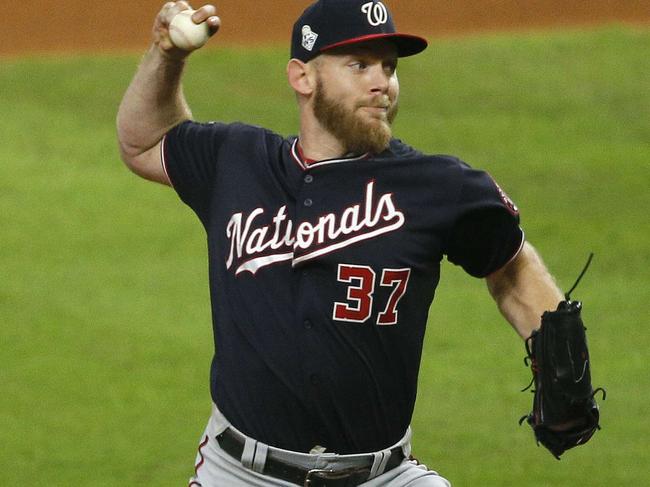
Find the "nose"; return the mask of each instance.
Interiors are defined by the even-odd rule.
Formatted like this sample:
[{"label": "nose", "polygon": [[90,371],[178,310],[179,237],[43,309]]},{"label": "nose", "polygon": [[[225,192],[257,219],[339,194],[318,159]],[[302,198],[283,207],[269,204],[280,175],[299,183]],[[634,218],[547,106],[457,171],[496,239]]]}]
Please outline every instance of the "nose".
[{"label": "nose", "polygon": [[388,74],[386,70],[383,65],[380,63],[372,66],[372,69],[370,70],[371,86],[371,93],[376,94],[387,94],[389,87],[389,83],[392,75]]}]

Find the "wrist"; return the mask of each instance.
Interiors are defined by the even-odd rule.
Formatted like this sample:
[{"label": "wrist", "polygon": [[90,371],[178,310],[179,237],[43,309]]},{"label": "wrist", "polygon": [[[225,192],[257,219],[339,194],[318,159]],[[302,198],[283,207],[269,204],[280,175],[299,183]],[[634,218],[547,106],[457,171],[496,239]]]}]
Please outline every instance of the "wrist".
[{"label": "wrist", "polygon": [[160,43],[153,43],[151,47],[150,52],[154,55],[159,56],[162,61],[171,65],[177,65],[181,67],[184,66],[186,60],[190,53],[189,51],[182,50],[173,46],[169,48],[166,48],[160,45]]}]

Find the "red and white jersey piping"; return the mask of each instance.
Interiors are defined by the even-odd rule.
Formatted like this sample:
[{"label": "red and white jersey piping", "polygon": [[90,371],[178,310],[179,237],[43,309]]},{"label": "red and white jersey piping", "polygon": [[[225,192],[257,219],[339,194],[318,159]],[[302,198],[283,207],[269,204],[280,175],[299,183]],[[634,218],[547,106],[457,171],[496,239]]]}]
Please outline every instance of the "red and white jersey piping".
[{"label": "red and white jersey piping", "polygon": [[337,163],[355,161],[365,159],[369,157],[370,153],[365,153],[361,155],[322,160],[323,161],[315,161],[301,157],[301,153],[299,145],[299,140],[297,137],[293,143],[291,149],[291,154],[294,160],[302,170],[312,169],[313,168]]}]

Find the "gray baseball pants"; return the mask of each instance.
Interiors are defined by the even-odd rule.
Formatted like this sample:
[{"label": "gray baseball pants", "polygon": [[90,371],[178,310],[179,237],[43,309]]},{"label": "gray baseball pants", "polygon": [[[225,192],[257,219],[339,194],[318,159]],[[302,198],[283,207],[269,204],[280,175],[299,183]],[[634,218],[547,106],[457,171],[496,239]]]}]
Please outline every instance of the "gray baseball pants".
[{"label": "gray baseball pants", "polygon": [[[228,428],[233,428],[215,405],[198,449],[195,466],[195,475],[189,480],[189,487],[295,487],[295,484],[258,473],[264,468],[265,454],[270,447],[250,439],[251,444],[256,447],[244,451],[240,462],[220,448],[216,437]],[[381,468],[383,455],[385,451],[373,453],[378,461],[373,466],[372,478],[359,485],[364,487],[452,487],[448,481],[423,465],[406,459],[398,466],[385,473]],[[287,462],[309,469],[314,468],[325,469],[335,464],[338,468],[354,465],[356,455],[312,454],[305,454],[272,448],[276,457],[286,458]],[[394,447],[401,446],[407,459],[411,451],[410,439],[411,433],[409,429],[404,437]]]}]

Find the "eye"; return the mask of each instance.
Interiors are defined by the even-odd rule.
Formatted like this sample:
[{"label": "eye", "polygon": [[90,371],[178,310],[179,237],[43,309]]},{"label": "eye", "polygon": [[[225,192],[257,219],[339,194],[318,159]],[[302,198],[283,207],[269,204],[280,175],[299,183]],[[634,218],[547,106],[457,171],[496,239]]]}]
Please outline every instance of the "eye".
[{"label": "eye", "polygon": [[384,65],[384,70],[387,74],[391,76],[396,72],[397,68],[397,62],[395,61],[391,61],[389,62],[385,62]]},{"label": "eye", "polygon": [[367,69],[368,67],[367,63],[363,61],[358,60],[353,62],[349,64],[349,67],[353,69],[355,71],[363,71]]}]

